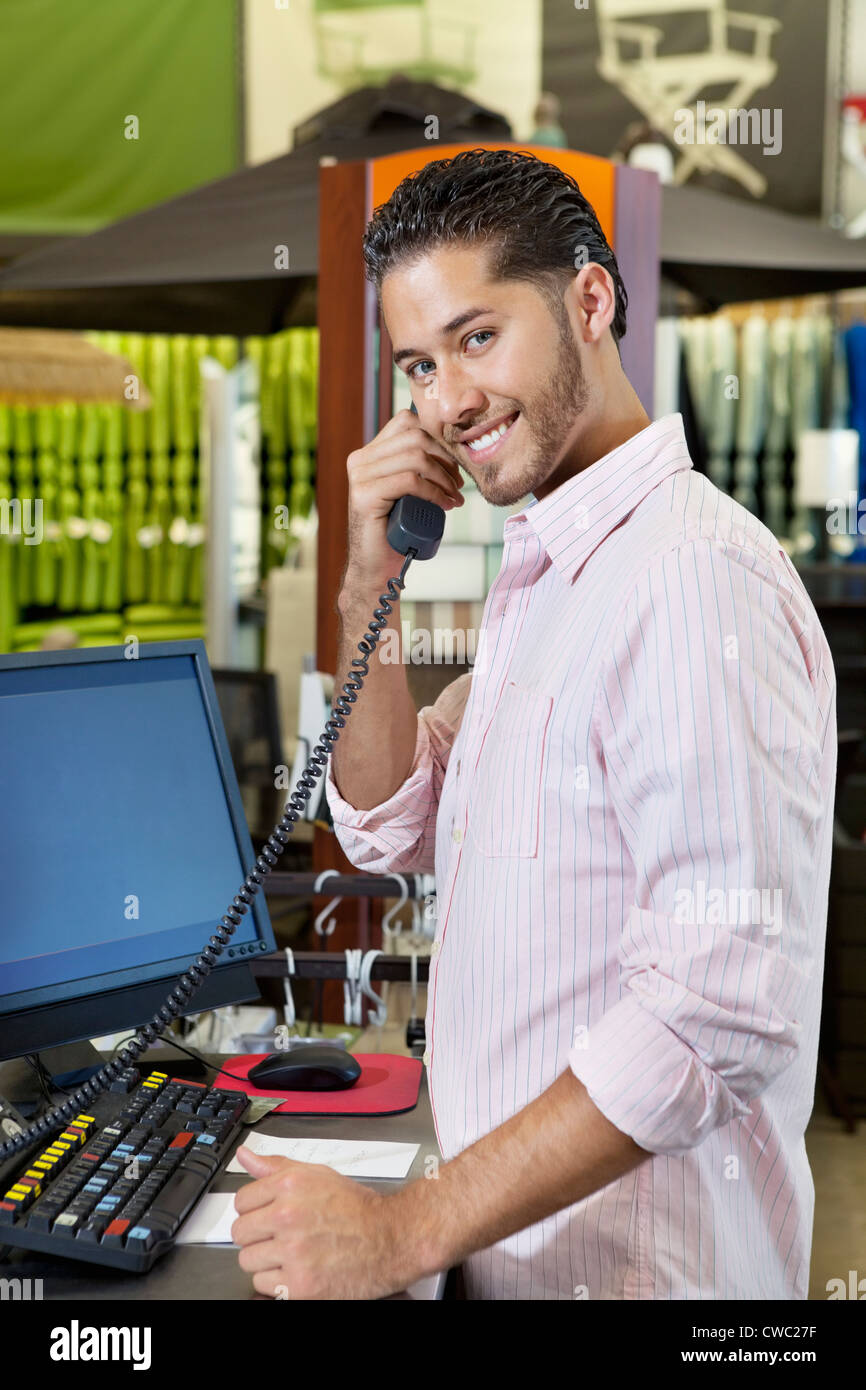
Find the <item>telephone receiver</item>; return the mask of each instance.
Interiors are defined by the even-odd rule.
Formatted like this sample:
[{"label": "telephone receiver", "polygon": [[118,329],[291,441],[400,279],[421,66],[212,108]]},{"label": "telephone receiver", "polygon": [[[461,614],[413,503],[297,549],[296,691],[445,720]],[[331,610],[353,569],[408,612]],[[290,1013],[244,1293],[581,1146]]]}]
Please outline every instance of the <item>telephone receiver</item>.
[{"label": "telephone receiver", "polygon": [[327,765],[331,750],[352,710],[368,673],[369,658],[392,610],[390,601],[398,599],[407,570],[413,559],[430,559],[436,554],[444,531],[446,511],[436,504],[409,494],[399,499],[389,514],[386,537],[393,549],[407,558],[398,577],[389,579],[358,649],[363,655],[354,659],[341,695],[333,702],[331,716],[278,821],[251,870],[197,958],[175,980],[166,999],[147,1024],[142,1025],[122,1050],[60,1104],[22,1129],[14,1113],[0,1131],[0,1163],[40,1139],[59,1123],[68,1121],[105,1089],[164,1033],[169,1023],[185,1011],[190,999],[213,969],[265,879],[278,862],[297,821],[303,817],[306,805]]},{"label": "telephone receiver", "polygon": [[[414,550],[413,558],[424,560],[431,558],[436,554],[443,535],[446,515],[445,510],[434,503],[409,494],[398,500],[390,512],[387,527],[387,540],[394,550],[407,556]],[[418,415],[414,400],[410,407],[413,414]]]}]

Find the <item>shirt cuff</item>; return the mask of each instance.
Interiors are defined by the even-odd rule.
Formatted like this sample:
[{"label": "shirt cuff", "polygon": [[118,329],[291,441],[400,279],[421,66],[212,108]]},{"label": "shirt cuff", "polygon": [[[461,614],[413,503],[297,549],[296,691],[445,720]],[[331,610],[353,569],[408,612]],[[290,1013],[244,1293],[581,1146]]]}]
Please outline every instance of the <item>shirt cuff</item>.
[{"label": "shirt cuff", "polygon": [[710,1133],[733,1117],[750,1114],[750,1105],[738,1099],[726,1084],[663,1022],[643,1008],[630,985],[629,993],[587,1029],[578,1029],[568,1056],[569,1067],[584,1086],[592,1101],[613,1125],[651,1153],[681,1155],[700,1144]]},{"label": "shirt cuff", "polygon": [[328,761],[328,768],[325,786],[327,800],[335,827],[339,825],[356,830],[375,830],[387,823],[406,816],[407,802],[420,804],[424,799],[424,794],[430,783],[430,766],[432,762],[429,731],[424,719],[419,718],[415,749],[409,773],[401,786],[397,788],[389,799],[375,807],[361,810],[354,807],[341,796],[333,776],[331,757]]}]

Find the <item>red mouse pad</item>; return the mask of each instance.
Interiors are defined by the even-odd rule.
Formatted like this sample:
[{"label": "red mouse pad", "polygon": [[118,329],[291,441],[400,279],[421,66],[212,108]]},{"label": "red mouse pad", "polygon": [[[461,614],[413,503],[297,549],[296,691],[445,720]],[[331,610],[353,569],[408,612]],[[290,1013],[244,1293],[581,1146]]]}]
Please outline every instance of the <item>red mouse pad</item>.
[{"label": "red mouse pad", "polygon": [[348,1089],[326,1092],[299,1091],[282,1093],[272,1086],[264,1085],[260,1088],[247,1080],[248,1071],[270,1054],[239,1055],[222,1062],[220,1074],[213,1084],[224,1090],[237,1090],[252,1096],[285,1094],[286,1100],[271,1113],[309,1116],[322,1115],[351,1115],[364,1117],[400,1113],[413,1109],[417,1103],[423,1064],[420,1059],[394,1054],[353,1054],[362,1069],[357,1081]]}]

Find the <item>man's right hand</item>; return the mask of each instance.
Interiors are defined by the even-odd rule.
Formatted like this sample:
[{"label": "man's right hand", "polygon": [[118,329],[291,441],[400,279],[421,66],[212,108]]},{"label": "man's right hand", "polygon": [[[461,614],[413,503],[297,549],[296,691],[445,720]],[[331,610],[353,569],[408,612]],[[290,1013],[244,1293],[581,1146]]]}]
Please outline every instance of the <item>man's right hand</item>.
[{"label": "man's right hand", "polygon": [[421,426],[416,415],[406,408],[397,413],[368,445],[350,454],[347,463],[349,482],[348,560],[344,584],[356,589],[358,585],[381,585],[394,573],[395,561],[405,560],[387,542],[387,519],[396,501],[408,494],[433,502],[447,510],[464,503],[460,489],[464,483],[458,465],[441,444]]}]

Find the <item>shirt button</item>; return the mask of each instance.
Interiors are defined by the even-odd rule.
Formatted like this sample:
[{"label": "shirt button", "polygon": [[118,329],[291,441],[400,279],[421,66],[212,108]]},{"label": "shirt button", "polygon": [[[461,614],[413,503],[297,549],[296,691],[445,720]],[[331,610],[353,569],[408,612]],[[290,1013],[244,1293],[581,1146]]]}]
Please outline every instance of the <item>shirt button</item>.
[{"label": "shirt button", "polygon": [[455,827],[452,833],[452,837],[454,842],[459,844],[462,840],[463,836],[462,830],[458,827]]},{"label": "shirt button", "polygon": [[458,760],[456,771],[456,775],[459,776],[461,767],[461,762],[462,761]]}]

